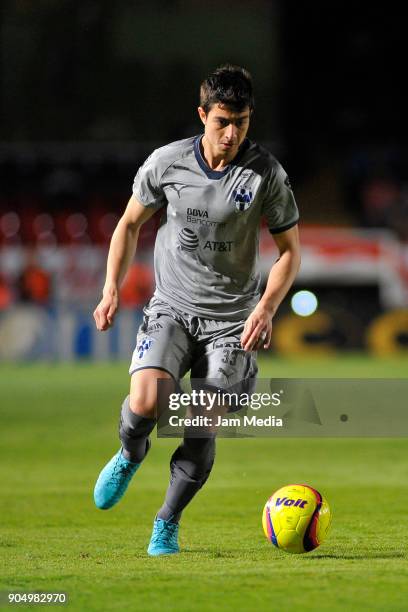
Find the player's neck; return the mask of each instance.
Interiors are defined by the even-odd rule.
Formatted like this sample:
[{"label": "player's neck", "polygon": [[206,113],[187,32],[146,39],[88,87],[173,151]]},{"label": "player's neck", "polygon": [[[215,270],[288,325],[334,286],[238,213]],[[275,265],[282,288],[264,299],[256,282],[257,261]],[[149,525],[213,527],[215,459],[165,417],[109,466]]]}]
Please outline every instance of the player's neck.
[{"label": "player's neck", "polygon": [[208,141],[204,135],[200,142],[200,148],[202,156],[207,165],[213,170],[217,171],[221,171],[225,169],[237,154],[237,151],[232,152],[228,152],[224,154],[217,153]]}]

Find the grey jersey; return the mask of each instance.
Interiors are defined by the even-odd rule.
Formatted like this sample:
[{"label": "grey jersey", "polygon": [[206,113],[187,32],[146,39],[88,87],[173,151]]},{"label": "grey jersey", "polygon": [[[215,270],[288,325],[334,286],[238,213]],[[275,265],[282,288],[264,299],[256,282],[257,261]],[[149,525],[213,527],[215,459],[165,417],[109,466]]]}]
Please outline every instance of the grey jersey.
[{"label": "grey jersey", "polygon": [[201,135],[169,144],[154,151],[139,170],[134,180],[133,194],[142,205],[156,209],[164,208],[155,244],[155,296],[184,312],[218,320],[241,320],[246,318],[259,300],[260,276],[257,268],[260,221],[265,216],[271,234],[287,230],[298,222],[298,211],[287,175],[277,160],[264,148],[246,139],[232,162],[222,171],[213,171],[205,162],[200,151]]}]

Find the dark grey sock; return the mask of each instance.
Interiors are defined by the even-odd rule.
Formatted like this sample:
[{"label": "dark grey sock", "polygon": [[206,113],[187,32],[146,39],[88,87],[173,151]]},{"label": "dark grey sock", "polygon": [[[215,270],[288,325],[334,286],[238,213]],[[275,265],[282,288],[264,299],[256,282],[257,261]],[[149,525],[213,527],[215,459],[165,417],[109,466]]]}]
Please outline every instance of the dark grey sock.
[{"label": "dark grey sock", "polygon": [[170,520],[173,522],[178,522],[184,509],[207,480],[209,476],[214,462],[215,452],[215,437],[208,438],[185,438],[182,444],[177,448],[170,461],[171,474],[170,483],[166,493],[164,504],[160,509],[157,516],[164,520]]},{"label": "dark grey sock", "polygon": [[140,464],[147,454],[151,447],[151,443],[148,438],[145,442],[145,449],[141,448],[141,452],[134,451],[130,451],[126,449],[122,446],[122,454],[125,459],[133,463]]},{"label": "dark grey sock", "polygon": [[178,523],[181,517],[181,512],[177,513],[174,513],[173,509],[168,506],[167,505],[165,501],[163,505],[157,514],[157,517],[162,519],[166,521],[169,521],[173,523]]},{"label": "dark grey sock", "polygon": [[129,399],[128,395],[122,405],[119,426],[119,437],[121,441],[123,450],[123,456],[129,461],[136,463],[141,463],[145,457],[151,446],[150,441],[148,436],[154,428],[156,424],[156,419],[145,418],[134,413],[130,410]]}]

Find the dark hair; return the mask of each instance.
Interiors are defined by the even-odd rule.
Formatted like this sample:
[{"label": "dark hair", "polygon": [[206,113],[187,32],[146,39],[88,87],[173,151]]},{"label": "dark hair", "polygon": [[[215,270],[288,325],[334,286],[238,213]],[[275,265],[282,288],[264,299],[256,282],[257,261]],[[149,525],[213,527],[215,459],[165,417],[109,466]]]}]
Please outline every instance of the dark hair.
[{"label": "dark hair", "polygon": [[210,111],[213,105],[219,103],[227,106],[236,112],[240,112],[247,107],[252,111],[254,107],[254,103],[252,83],[252,78],[249,72],[242,67],[226,64],[219,67],[202,82],[200,89],[200,104],[206,113]]}]

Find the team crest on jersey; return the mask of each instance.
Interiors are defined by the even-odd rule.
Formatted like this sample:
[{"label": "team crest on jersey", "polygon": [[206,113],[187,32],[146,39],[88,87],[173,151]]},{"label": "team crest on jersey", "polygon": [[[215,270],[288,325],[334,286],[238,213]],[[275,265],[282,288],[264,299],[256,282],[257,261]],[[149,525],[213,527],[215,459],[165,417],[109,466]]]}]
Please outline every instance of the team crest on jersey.
[{"label": "team crest on jersey", "polygon": [[144,338],[137,347],[138,359],[142,359],[146,353],[150,348],[154,341],[152,338]]},{"label": "team crest on jersey", "polygon": [[253,195],[251,187],[247,187],[240,185],[233,192],[233,198],[235,205],[236,210],[239,212],[243,212],[247,210],[251,206],[253,199]]}]

